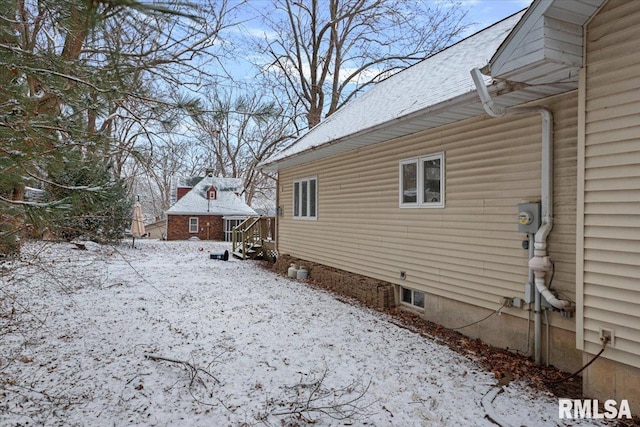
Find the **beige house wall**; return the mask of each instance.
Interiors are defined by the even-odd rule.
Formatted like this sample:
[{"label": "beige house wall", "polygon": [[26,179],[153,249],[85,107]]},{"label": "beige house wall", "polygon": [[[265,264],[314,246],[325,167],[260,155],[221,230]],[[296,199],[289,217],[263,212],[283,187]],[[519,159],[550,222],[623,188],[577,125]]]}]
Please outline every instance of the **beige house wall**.
[{"label": "beige house wall", "polygon": [[[284,209],[279,221],[279,252],[428,293],[425,317],[436,321],[449,319],[452,307],[456,307],[457,326],[501,307],[503,297],[523,297],[527,274],[528,252],[520,246],[527,236],[517,231],[518,202],[540,200],[541,119],[536,113],[499,118],[479,117],[415,134],[323,160],[279,171],[279,205]],[[548,247],[556,268],[552,287],[564,297],[575,301],[575,241],[577,114],[577,92],[546,100],[543,105],[553,110],[555,117],[555,223]],[[399,162],[406,158],[445,152],[445,208],[399,208]],[[292,218],[293,180],[311,176],[318,176],[318,220],[298,220]],[[504,346],[523,347],[529,306],[504,310],[505,316],[493,316],[491,329],[477,331],[482,339],[504,326],[516,328],[517,341]],[[565,331],[569,348],[575,349],[575,321],[550,313],[551,325]],[[580,365],[579,355],[572,354],[572,360],[557,361],[560,366],[571,367]],[[406,280],[400,280],[400,271],[406,272]],[[504,343],[504,338],[486,341]]]},{"label": "beige house wall", "polygon": [[614,331],[614,342],[607,347],[601,358],[585,373],[585,390],[607,398],[632,399],[635,403],[634,413],[640,413],[640,283],[640,54],[640,1],[610,0],[587,26],[586,34],[585,69],[581,78],[580,105],[581,122],[579,160],[578,247],[581,255],[577,267],[578,288],[585,292],[578,305],[578,346],[593,355],[601,349],[600,330],[606,328]]},{"label": "beige house wall", "polygon": [[151,239],[161,239],[166,238],[167,230],[166,222],[166,218],[165,220],[158,221],[151,224],[145,226],[145,230],[148,235],[147,237]]}]

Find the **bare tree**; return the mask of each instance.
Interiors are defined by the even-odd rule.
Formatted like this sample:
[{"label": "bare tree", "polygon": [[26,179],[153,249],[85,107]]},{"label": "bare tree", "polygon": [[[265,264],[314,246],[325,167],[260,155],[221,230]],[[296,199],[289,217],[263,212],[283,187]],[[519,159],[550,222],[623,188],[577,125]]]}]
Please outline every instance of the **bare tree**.
[{"label": "bare tree", "polygon": [[236,94],[236,91],[220,91],[213,93],[211,98],[205,104],[207,108],[192,116],[195,127],[194,131],[207,163],[218,176],[242,178],[245,188],[244,193],[247,203],[251,204],[254,200],[262,198],[271,199],[274,183],[272,179],[258,170],[258,164],[279,150],[287,148],[292,142],[291,124],[290,117],[273,101],[258,93],[248,94],[249,90],[243,90]]},{"label": "bare tree", "polygon": [[[166,122],[175,119],[175,110],[189,107],[193,102],[184,97],[178,102],[166,95],[173,93],[172,87],[196,87],[206,72],[206,65],[216,60],[214,44],[218,41],[217,33],[225,26],[224,18],[230,11],[227,1],[206,1],[190,4],[174,0],[161,4],[120,0],[112,1],[57,1],[14,0],[3,3],[0,25],[1,81],[8,103],[2,105],[2,112],[12,111],[12,117],[2,116],[0,128],[19,128],[32,131],[39,145],[56,145],[63,141],[74,141],[94,151],[99,151],[110,161],[114,161],[118,173],[126,160],[126,153],[118,152],[119,157],[113,157],[118,148],[129,153],[139,135],[151,139],[156,129],[162,131]],[[50,117],[54,123],[43,123],[42,117]]]},{"label": "bare tree", "polygon": [[167,134],[160,143],[158,140],[151,146],[141,151],[136,162],[129,162],[132,168],[137,168],[128,172],[129,176],[133,176],[132,183],[135,193],[142,196],[141,201],[143,205],[143,210],[147,213],[152,213],[155,218],[163,217],[165,212],[171,205],[172,180],[177,176],[194,176],[201,171],[206,163],[203,155],[193,140],[171,134]]},{"label": "bare tree", "polygon": [[217,78],[212,72],[219,53],[216,44],[219,40],[218,33],[227,26],[226,16],[232,12],[226,0],[216,2],[211,0],[188,5],[176,2],[173,10],[183,14],[131,14],[118,21],[111,21],[105,24],[101,36],[107,51],[118,53],[105,56],[101,66],[109,69],[121,76],[121,84],[126,87],[108,100],[108,112],[99,130],[109,134],[112,144],[107,153],[117,176],[122,176],[124,165],[130,159],[138,161],[132,154],[140,153],[139,148],[164,143],[164,136],[174,132],[188,110],[196,109],[199,104],[197,97],[184,95],[188,91],[197,89],[205,77],[209,80]]},{"label": "bare tree", "polygon": [[268,29],[263,32],[263,37],[254,39],[261,52],[270,58],[260,65],[274,84],[281,88],[292,104],[302,111],[310,128],[321,122],[323,111],[327,117],[357,94],[376,82],[442,49],[458,38],[465,28],[463,21],[465,14],[459,3],[439,1],[370,0],[273,0],[273,4],[258,11]]}]

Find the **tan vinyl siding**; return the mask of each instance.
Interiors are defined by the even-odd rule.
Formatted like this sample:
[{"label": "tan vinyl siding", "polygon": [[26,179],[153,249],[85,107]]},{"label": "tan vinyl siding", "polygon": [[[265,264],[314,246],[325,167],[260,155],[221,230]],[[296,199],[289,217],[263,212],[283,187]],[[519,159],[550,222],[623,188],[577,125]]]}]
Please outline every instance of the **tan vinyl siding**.
[{"label": "tan vinyl siding", "polygon": [[[537,113],[500,118],[482,117],[415,134],[316,162],[279,171],[280,204],[284,209],[279,228],[279,251],[290,255],[487,308],[497,309],[503,296],[523,296],[527,275],[527,251],[520,246],[527,235],[517,232],[517,204],[523,201],[538,201],[540,197],[541,120]],[[548,101],[555,114],[556,221],[550,240],[550,252],[556,263],[554,286],[565,296],[575,300],[575,206],[576,198],[577,94],[573,93]],[[399,161],[406,159],[445,151],[445,208],[399,208]],[[311,175],[318,176],[318,221],[300,221],[292,218],[292,180]],[[552,323],[568,329],[574,329],[573,321],[552,316]],[[514,315],[526,317],[526,310],[513,310]],[[400,281],[400,271],[406,271],[406,280]]]},{"label": "tan vinyl siding", "polygon": [[581,65],[582,41],[581,27],[577,25],[571,24],[563,20],[555,19],[551,17],[545,17],[544,22],[544,32],[547,39],[547,44],[545,52],[545,57],[555,59],[559,61]]},{"label": "tan vinyl siding", "polygon": [[581,150],[584,154],[584,182],[581,186],[583,205],[579,207],[585,229],[579,231],[579,241],[584,257],[578,276],[583,281],[579,284],[584,290],[584,302],[577,315],[582,315],[582,341],[577,344],[593,354],[600,348],[599,329],[603,327],[615,330],[615,345],[602,356],[640,368],[640,57],[636,54],[640,49],[640,2],[610,0],[592,21],[587,28],[586,69],[582,82],[584,97],[583,113],[585,118],[584,145]]},{"label": "tan vinyl siding", "polygon": [[530,23],[528,31],[515,49],[508,55],[503,55],[492,65],[492,72],[503,77],[514,71],[519,69],[525,64],[531,64],[541,61],[546,58],[560,62],[581,65],[582,35],[582,29],[580,25],[576,25],[550,16],[540,16],[535,23]]}]

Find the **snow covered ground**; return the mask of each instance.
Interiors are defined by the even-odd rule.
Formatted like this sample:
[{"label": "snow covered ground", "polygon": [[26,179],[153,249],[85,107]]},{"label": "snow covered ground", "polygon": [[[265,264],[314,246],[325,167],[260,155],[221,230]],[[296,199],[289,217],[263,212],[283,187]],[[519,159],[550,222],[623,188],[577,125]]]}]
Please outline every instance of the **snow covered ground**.
[{"label": "snow covered ground", "polygon": [[512,382],[485,410],[481,400],[496,384],[495,378],[471,360],[392,323],[384,314],[343,302],[331,294],[276,274],[251,261],[218,261],[209,259],[209,252],[219,253],[229,248],[226,243],[137,241],[135,250],[129,246],[103,247],[89,243],[85,252],[70,244],[27,243],[20,261],[0,263],[0,425],[189,426],[301,425],[313,421],[318,425],[427,426],[495,426],[486,417],[487,411],[507,425],[558,426],[558,399]]}]

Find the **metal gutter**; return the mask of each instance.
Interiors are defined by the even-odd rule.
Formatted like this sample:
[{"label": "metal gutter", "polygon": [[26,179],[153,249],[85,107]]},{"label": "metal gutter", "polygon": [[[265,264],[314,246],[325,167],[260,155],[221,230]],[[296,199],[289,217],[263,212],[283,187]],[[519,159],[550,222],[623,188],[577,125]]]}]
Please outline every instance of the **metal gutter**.
[{"label": "metal gutter", "polygon": [[[387,141],[390,139],[385,136],[372,142],[357,142],[357,139],[375,134],[383,130],[388,130],[394,127],[400,127],[404,124],[446,112],[460,106],[471,107],[478,106],[478,114],[466,114],[466,117],[446,123],[439,123],[432,127],[437,127],[468,118],[476,117],[481,114],[481,106],[477,101],[475,90],[429,107],[373,126],[328,142],[322,143],[286,157],[270,162],[269,159],[258,165],[260,169],[274,173],[280,169],[294,166],[336,154],[347,152],[355,149]],[[416,132],[412,131],[407,133],[400,132],[391,139],[402,137]],[[338,149],[338,145],[345,145],[351,141],[353,146],[346,147],[342,150]],[[332,148],[336,148],[335,152],[326,155],[322,152]],[[506,89],[508,84],[501,84],[499,89]],[[426,130],[430,127],[422,127],[421,130]]]}]

